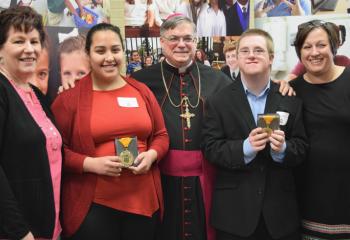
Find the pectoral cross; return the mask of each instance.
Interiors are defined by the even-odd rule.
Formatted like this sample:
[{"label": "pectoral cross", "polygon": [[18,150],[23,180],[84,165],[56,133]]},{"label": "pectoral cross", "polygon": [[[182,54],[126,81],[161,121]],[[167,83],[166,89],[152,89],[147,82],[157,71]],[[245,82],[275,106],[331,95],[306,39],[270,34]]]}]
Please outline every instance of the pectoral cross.
[{"label": "pectoral cross", "polygon": [[187,99],[183,98],[185,99],[183,100],[185,104],[185,113],[180,114],[180,117],[184,118],[185,120],[186,118],[187,128],[191,129],[189,128],[191,128],[191,124],[190,119],[193,117],[195,117],[195,114],[189,112],[189,107],[187,101],[189,99],[185,98]]}]

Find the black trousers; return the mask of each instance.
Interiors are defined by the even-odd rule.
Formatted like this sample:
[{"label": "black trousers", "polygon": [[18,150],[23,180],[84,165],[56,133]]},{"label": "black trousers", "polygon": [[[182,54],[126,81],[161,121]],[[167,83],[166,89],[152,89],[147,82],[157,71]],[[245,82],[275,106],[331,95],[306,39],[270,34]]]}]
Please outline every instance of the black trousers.
[{"label": "black trousers", "polygon": [[297,231],[285,237],[276,239],[273,239],[270,235],[266,226],[263,216],[261,216],[257,227],[255,231],[251,236],[247,237],[243,237],[234,235],[224,232],[218,230],[216,231],[217,235],[217,240],[301,240],[301,236],[299,231]]},{"label": "black trousers", "polygon": [[93,202],[87,215],[79,229],[72,237],[62,239],[71,240],[94,240],[98,239],[109,240],[154,240],[156,233],[156,227],[159,221],[159,210],[151,217],[149,217],[120,211],[94,203]]}]

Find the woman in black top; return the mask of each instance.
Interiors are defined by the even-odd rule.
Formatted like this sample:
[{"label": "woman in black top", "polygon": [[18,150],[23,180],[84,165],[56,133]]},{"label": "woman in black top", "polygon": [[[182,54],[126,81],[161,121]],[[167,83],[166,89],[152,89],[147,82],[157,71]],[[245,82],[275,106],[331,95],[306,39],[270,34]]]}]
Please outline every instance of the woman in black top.
[{"label": "woman in black top", "polygon": [[350,139],[348,135],[350,131],[350,69],[335,65],[334,60],[337,48],[337,33],[330,23],[316,20],[299,25],[298,32],[294,43],[298,57],[306,68],[306,73],[290,83],[298,95],[304,102],[304,122],[310,143],[309,155],[307,160],[297,173],[304,239],[350,239]]}]

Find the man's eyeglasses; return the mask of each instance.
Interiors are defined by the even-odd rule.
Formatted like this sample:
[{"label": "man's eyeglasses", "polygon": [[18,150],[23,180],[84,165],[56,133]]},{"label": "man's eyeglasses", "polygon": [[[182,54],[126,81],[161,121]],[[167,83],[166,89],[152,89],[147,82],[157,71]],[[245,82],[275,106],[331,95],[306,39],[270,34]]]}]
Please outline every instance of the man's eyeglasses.
[{"label": "man's eyeglasses", "polygon": [[249,56],[252,51],[253,55],[256,56],[260,56],[266,53],[266,51],[264,49],[260,48],[255,48],[251,51],[251,50],[247,48],[243,48],[238,51],[238,54],[243,57],[245,57]]},{"label": "man's eyeglasses", "polygon": [[178,44],[181,40],[181,38],[184,43],[192,43],[196,41],[196,38],[190,35],[184,36],[176,36],[172,35],[167,37],[163,36],[162,38],[166,39],[168,41],[172,44]]}]

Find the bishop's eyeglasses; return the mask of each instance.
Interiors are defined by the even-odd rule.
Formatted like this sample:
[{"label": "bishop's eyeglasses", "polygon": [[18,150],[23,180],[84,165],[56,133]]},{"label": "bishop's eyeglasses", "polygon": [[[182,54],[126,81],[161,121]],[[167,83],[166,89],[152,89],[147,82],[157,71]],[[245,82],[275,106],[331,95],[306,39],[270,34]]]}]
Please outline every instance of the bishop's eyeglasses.
[{"label": "bishop's eyeglasses", "polygon": [[195,37],[191,35],[179,36],[172,35],[168,36],[162,36],[162,38],[166,39],[168,41],[172,44],[176,44],[180,43],[181,39],[184,43],[188,43],[186,44],[192,43],[196,41],[196,37]]}]

